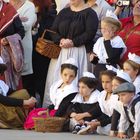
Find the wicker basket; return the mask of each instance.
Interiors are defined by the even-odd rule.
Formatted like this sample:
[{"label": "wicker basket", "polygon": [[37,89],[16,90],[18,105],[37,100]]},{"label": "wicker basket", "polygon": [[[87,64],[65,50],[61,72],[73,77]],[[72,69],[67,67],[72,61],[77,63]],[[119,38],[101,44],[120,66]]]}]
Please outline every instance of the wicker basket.
[{"label": "wicker basket", "polygon": [[58,58],[59,54],[60,54],[61,48],[52,41],[48,40],[44,38],[45,34],[47,31],[52,33],[56,33],[50,30],[46,29],[46,31],[45,29],[41,37],[39,38],[38,38],[35,49],[38,53],[44,56],[51,58]]},{"label": "wicker basket", "polygon": [[47,114],[47,118],[40,118],[42,117],[38,118],[33,118],[34,121],[35,131],[40,132],[61,132],[65,121],[65,118],[59,117],[51,117],[48,115]]}]

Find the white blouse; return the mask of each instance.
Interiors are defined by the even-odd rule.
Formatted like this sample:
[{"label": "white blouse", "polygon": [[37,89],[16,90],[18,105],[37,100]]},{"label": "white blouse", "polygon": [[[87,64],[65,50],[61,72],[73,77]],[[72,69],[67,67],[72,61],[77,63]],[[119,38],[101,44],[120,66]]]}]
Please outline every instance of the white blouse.
[{"label": "white blouse", "polygon": [[58,109],[61,102],[65,97],[73,93],[79,92],[78,91],[78,86],[77,88],[76,84],[72,83],[70,85],[66,85],[65,87],[61,89],[59,88],[63,83],[63,81],[62,80],[58,80],[60,81],[56,82],[51,86],[50,91],[50,99],[55,107],[54,108],[56,111]]},{"label": "white blouse", "polygon": [[140,75],[138,75],[134,81],[133,83],[136,89],[136,94],[140,92]]},{"label": "white blouse", "polygon": [[[94,53],[98,56],[99,60],[98,64],[99,63],[104,64],[106,63],[106,59],[108,59],[108,57],[104,44],[104,38],[102,37],[100,37],[94,45],[93,50]],[[123,56],[126,51],[126,47],[121,37],[117,36],[114,37],[114,38],[110,40],[111,42],[112,49],[113,48],[123,48],[123,53],[122,51],[121,58]]]},{"label": "white blouse", "polygon": [[113,95],[113,93],[108,100],[105,100],[106,96],[107,96],[107,92],[106,91],[102,91],[98,99],[99,105],[102,111],[102,112],[111,117],[113,113],[113,111],[118,101],[118,96],[117,95]]}]

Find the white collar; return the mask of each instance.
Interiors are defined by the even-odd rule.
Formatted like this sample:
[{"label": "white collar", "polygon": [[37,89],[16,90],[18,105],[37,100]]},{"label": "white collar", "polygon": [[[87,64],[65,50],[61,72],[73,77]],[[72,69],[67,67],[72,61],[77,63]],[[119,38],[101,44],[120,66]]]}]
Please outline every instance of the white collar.
[{"label": "white collar", "polygon": [[98,101],[98,97],[100,93],[98,90],[96,90],[92,92],[90,96],[88,101],[84,102],[83,99],[83,98],[80,94],[79,92],[71,102],[74,103],[79,103],[92,104],[97,102]]}]

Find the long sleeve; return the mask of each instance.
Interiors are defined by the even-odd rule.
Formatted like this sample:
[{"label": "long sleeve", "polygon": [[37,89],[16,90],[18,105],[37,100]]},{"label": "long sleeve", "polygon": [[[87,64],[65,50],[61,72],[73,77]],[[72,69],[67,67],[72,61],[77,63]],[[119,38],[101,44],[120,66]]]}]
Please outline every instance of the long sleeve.
[{"label": "long sleeve", "polygon": [[63,11],[60,11],[60,12],[56,17],[51,28],[52,31],[57,32],[55,34],[51,33],[50,34],[52,38],[52,39],[56,44],[60,44],[59,43],[62,38],[62,35],[60,34],[58,29],[59,27],[58,26],[61,21],[61,13],[63,13]]},{"label": "long sleeve", "polygon": [[97,16],[95,12],[94,13],[92,12],[87,15],[88,16],[85,22],[86,22],[85,25],[85,32],[84,32],[81,34],[77,36],[73,39],[74,46],[78,47],[82,45],[84,45],[90,41],[93,40],[96,34],[98,27],[98,20]]},{"label": "long sleeve", "polygon": [[110,64],[115,64],[119,63],[120,59],[120,56],[122,52],[123,48],[113,48],[111,44],[111,41],[110,40],[106,40],[105,42],[104,40],[104,43],[108,57],[109,58],[105,60]]},{"label": "long sleeve", "polygon": [[23,106],[23,100],[21,99],[9,98],[11,97],[4,96],[0,94],[0,103],[4,105],[11,106]]},{"label": "long sleeve", "polygon": [[121,115],[119,123],[119,127],[117,128],[119,128],[119,132],[125,132],[125,131],[127,127],[126,127],[128,123],[128,120],[125,113],[121,113]]},{"label": "long sleeve", "polygon": [[55,112],[55,116],[64,116],[68,114],[66,114],[69,107],[72,103],[71,102],[77,93],[73,93],[64,98],[60,104],[58,109],[56,113]]},{"label": "long sleeve", "polygon": [[134,128],[134,132],[140,132],[140,102],[138,102],[135,106],[135,117]]},{"label": "long sleeve", "polygon": [[111,117],[110,117],[107,115],[103,113],[102,114],[102,115],[96,119],[100,122],[100,123],[102,127],[103,127],[111,123]]},{"label": "long sleeve", "polygon": [[30,2],[27,2],[26,7],[28,7],[24,13],[24,17],[28,18],[28,19],[26,22],[22,22],[22,23],[24,27],[25,31],[27,31],[32,28],[32,27],[35,23],[37,19],[37,15],[35,13],[35,9],[34,5]]},{"label": "long sleeve", "polygon": [[14,20],[13,23],[13,25],[15,29],[15,33],[18,33],[21,37],[23,40],[25,33],[25,31],[21,21],[18,15]]},{"label": "long sleeve", "polygon": [[111,129],[112,131],[116,131],[118,126],[118,122],[120,118],[120,113],[114,109],[113,112],[111,123]]}]

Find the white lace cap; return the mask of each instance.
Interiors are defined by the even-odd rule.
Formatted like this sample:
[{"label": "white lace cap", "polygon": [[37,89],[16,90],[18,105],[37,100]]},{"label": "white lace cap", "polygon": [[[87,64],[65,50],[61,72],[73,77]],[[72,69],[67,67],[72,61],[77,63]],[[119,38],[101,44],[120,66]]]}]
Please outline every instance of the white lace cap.
[{"label": "white lace cap", "polygon": [[132,80],[128,73],[127,73],[122,70],[117,70],[117,77],[119,77],[131,83],[132,83]]},{"label": "white lace cap", "polygon": [[106,65],[107,70],[110,70],[117,73],[117,70],[119,70],[111,65]]},{"label": "white lace cap", "polygon": [[95,78],[95,75],[93,73],[87,72],[83,72],[83,77]]},{"label": "white lace cap", "polygon": [[139,56],[134,53],[130,53],[129,51],[128,58],[129,60],[133,61],[138,64],[140,64],[140,56]]},{"label": "white lace cap", "polygon": [[110,17],[118,21],[118,17],[114,14],[115,13],[110,10],[107,10],[106,15],[106,17]]},{"label": "white lace cap", "polygon": [[74,58],[70,58],[66,60],[63,64],[70,64],[76,66],[78,69],[78,64],[76,60]]}]

